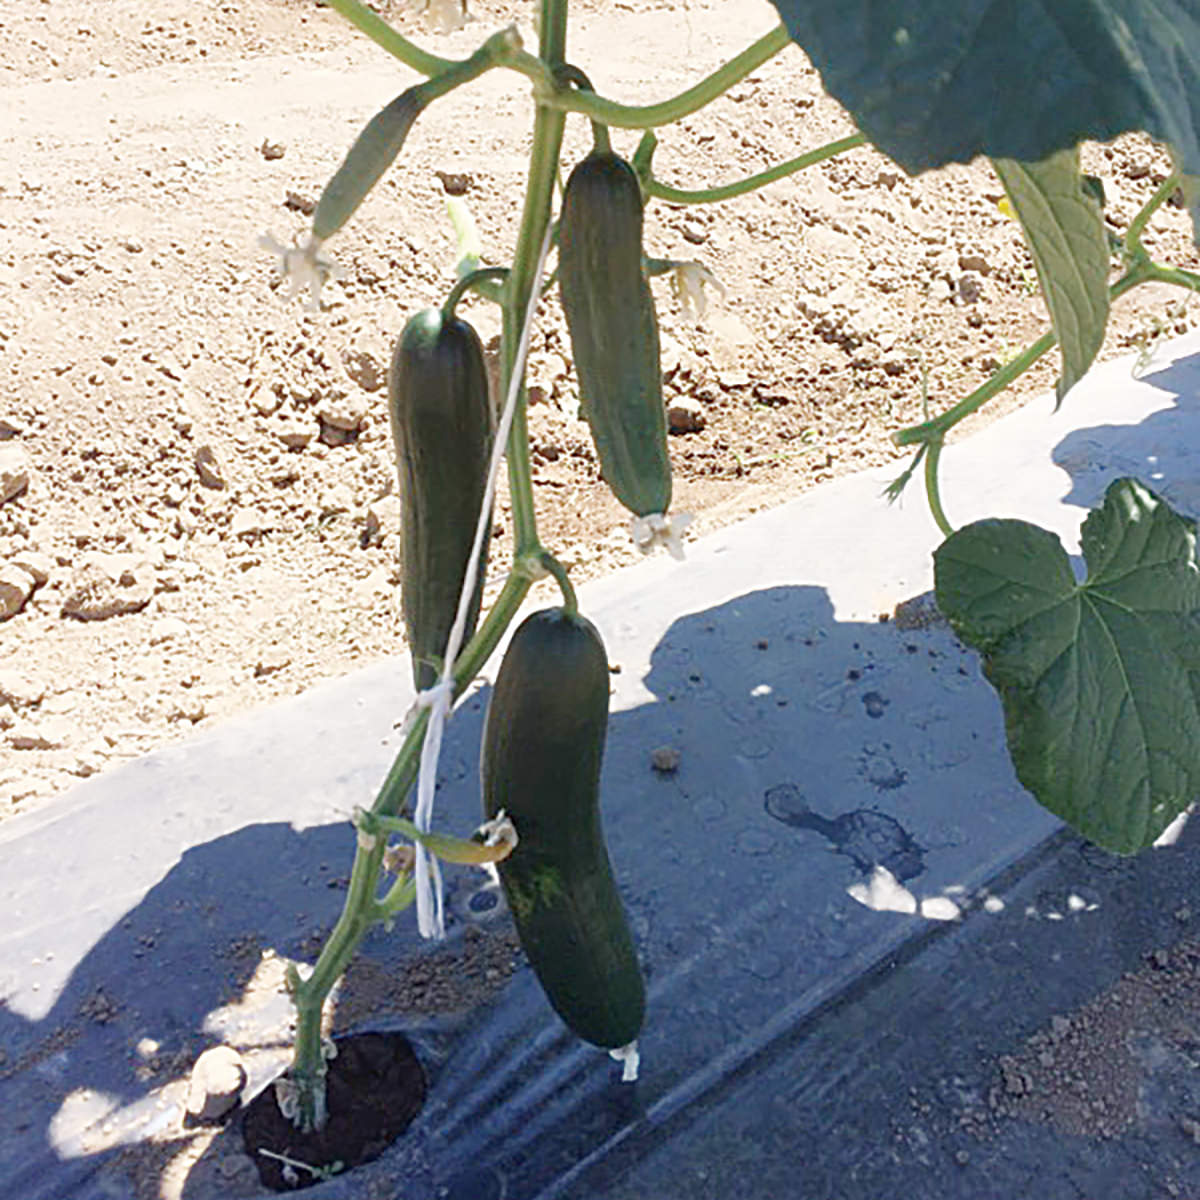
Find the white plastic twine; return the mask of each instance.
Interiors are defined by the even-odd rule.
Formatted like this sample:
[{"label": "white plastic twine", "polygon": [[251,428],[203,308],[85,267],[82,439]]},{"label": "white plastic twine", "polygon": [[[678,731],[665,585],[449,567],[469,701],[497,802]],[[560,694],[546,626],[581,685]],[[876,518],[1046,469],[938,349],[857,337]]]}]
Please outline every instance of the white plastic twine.
[{"label": "white plastic twine", "polygon": [[[441,674],[436,684],[418,694],[416,705],[431,709],[420,758],[414,825],[424,834],[431,830],[437,771],[445,724],[449,718],[453,704],[455,662],[462,647],[473,594],[477,583],[480,553],[489,527],[498,476],[512,424],[532,330],[532,326],[551,234],[548,225],[535,268],[533,285],[512,370],[505,404],[495,436],[484,495],[454,621],[445,649]],[[419,843],[414,846],[417,915],[419,932],[425,938],[441,939],[445,937],[443,888],[440,868],[436,858]]]}]

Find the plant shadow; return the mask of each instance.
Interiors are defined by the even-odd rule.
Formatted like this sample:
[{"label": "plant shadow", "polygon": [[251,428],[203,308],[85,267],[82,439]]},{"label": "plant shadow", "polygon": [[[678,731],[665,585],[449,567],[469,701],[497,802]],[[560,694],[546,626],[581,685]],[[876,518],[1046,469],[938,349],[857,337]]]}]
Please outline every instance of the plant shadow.
[{"label": "plant shadow", "polygon": [[1133,477],[1159,495],[1181,514],[1194,518],[1200,517],[1200,387],[1196,386],[1200,367],[1200,353],[1186,356],[1143,375],[1142,380],[1173,399],[1172,407],[1160,409],[1135,424],[1112,424],[1076,429],[1061,439],[1052,453],[1053,462],[1069,475],[1072,484],[1063,501],[1089,509],[1099,505],[1110,482],[1123,476]]},{"label": "plant shadow", "polygon": [[[837,620],[824,589],[781,585],[680,617],[648,641],[618,617],[606,628],[615,690],[604,769],[603,806],[608,841],[649,983],[643,1080],[635,1087],[555,1019],[530,972],[495,959],[493,978],[446,1020],[437,1014],[454,1003],[416,1001],[429,979],[467,974],[481,944],[509,936],[502,906],[477,903],[490,886],[463,870],[450,875],[448,947],[422,946],[411,921],[371,933],[362,951],[376,973],[412,982],[368,1023],[410,1028],[431,1075],[427,1106],[398,1147],[348,1178],[320,1184],[313,1195],[471,1198],[564,1194],[599,1160],[690,1120],[755,1064],[793,1044],[831,1004],[860,992],[878,971],[978,913],[991,885],[1058,828],[1017,785],[1004,751],[999,705],[970,654],[945,630]],[[363,673],[329,688],[301,721],[287,705],[154,759],[156,768],[113,773],[18,840],[13,874],[3,882],[18,916],[56,889],[54,848],[83,814],[92,843],[72,895],[94,897],[82,924],[67,907],[4,943],[5,1006],[0,1011],[5,1103],[0,1108],[0,1193],[37,1200],[90,1196],[148,1170],[138,1186],[155,1197],[178,1125],[179,1076],[203,1047],[221,1040],[261,1053],[251,1086],[279,1067],[289,1006],[279,986],[284,958],[310,959],[340,909],[354,841],[348,823],[327,818],[368,798],[397,742],[359,754],[352,739],[330,751],[313,732],[325,719],[389,725],[398,706],[395,673]],[[438,827],[462,833],[478,821],[477,751],[488,695],[486,687],[465,699],[448,731],[439,783]],[[198,1154],[171,1194],[194,1200],[259,1194],[251,1170],[229,1168],[237,1136],[231,1128]],[[132,907],[123,908],[112,862],[140,798],[172,797],[161,818],[135,831],[139,849],[158,877]],[[239,797],[241,825],[192,844],[199,806],[222,794]],[[882,868],[914,898],[915,910],[895,911],[863,890]],[[62,986],[40,1012],[30,960],[53,952]],[[178,819],[182,853],[163,852],[164,826]]]}]

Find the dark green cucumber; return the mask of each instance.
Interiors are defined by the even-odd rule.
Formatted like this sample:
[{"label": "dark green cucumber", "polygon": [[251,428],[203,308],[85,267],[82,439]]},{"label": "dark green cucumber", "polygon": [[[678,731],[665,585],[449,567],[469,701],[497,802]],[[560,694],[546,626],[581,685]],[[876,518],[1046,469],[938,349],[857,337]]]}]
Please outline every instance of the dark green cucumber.
[{"label": "dark green cucumber", "polygon": [[630,164],[609,151],[594,151],[573,169],[566,186],[559,228],[559,281],[579,385],[581,411],[589,425],[605,481],[622,504],[639,517],[668,511],[672,486],[662,385],[657,318],[642,258],[643,203],[638,179]]},{"label": "dark green cucumber", "polygon": [[598,800],[609,700],[609,671],[605,649],[594,625],[557,607],[532,614],[516,629],[499,669],[487,717],[482,760],[484,807],[489,819],[504,809],[514,822],[520,842],[498,869],[523,947],[554,1009],[581,1038],[609,1049],[634,1042],[644,1020],[645,996],[641,972],[603,837]]},{"label": "dark green cucumber", "polygon": [[[417,688],[424,689],[434,683],[455,616],[483,499],[494,430],[494,420],[483,353],[478,337],[470,324],[430,308],[411,317],[394,348],[389,377],[389,410],[398,470],[401,511],[401,600]],[[473,633],[479,614],[487,549],[485,537],[466,635]]]}]

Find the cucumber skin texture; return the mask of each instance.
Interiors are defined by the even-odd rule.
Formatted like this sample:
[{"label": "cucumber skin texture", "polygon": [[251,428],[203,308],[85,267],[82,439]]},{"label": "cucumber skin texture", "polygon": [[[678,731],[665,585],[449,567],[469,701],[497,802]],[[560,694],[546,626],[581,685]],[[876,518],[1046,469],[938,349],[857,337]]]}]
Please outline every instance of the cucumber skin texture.
[{"label": "cucumber skin texture", "polygon": [[582,1039],[611,1050],[635,1040],[644,1020],[645,990],[635,949],[604,841],[599,809],[599,779],[608,717],[609,675],[607,656],[596,628],[585,618],[554,608],[533,613],[515,630],[496,679],[485,728],[482,764],[484,807],[489,819],[503,808],[517,827],[519,842],[510,857],[499,864],[499,874],[525,951],[553,1008]]},{"label": "cucumber skin texture", "polygon": [[[473,327],[458,318],[445,319],[439,309],[426,309],[410,318],[398,340],[391,361],[388,383],[389,415],[398,471],[401,512],[401,606],[412,654],[414,681],[419,690],[433,685],[438,675],[429,658],[441,660],[453,622],[483,500],[494,431],[494,417],[482,347]],[[489,542],[485,537],[465,637],[469,639],[477,625]]]},{"label": "cucumber skin texture", "polygon": [[672,487],[656,312],[642,260],[643,201],[634,169],[616,154],[594,151],[574,167],[566,186],[559,227],[559,285],[579,383],[581,410],[589,425],[605,481],[621,503],[637,516],[668,512]]}]

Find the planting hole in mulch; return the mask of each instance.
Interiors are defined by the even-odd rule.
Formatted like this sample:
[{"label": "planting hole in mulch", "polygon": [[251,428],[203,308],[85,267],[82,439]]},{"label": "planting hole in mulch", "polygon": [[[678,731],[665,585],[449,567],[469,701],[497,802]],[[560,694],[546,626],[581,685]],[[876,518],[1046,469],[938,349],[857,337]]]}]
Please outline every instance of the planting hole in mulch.
[{"label": "planting hole in mulch", "polygon": [[[326,1173],[339,1173],[377,1158],[408,1126],[423,1105],[427,1080],[408,1039],[401,1034],[373,1032],[335,1038],[338,1054],[328,1063],[327,1090],[328,1119],[323,1130],[303,1134],[279,1111],[273,1086],[268,1086],[248,1104],[242,1120],[245,1148],[255,1162],[264,1185],[276,1191],[290,1191],[318,1184]],[[273,1154],[313,1169],[293,1166]]]}]

